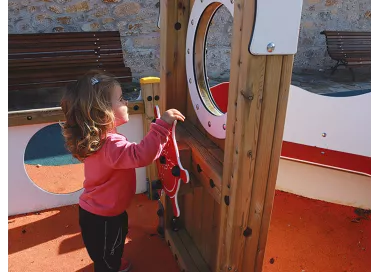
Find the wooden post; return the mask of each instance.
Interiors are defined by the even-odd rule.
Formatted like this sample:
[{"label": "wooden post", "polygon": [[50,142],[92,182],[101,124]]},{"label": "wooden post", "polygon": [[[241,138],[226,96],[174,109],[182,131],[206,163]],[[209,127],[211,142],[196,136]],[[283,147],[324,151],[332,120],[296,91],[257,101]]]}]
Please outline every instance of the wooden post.
[{"label": "wooden post", "polygon": [[186,68],[185,62],[186,46],[186,37],[190,8],[190,0],[160,0],[160,7],[160,67],[161,89],[161,94],[165,103],[163,110],[172,108],[176,108],[184,114],[186,113],[187,97],[187,91]]},{"label": "wooden post", "polygon": [[[143,129],[144,137],[149,131],[151,122],[154,118],[154,108],[156,104],[161,108],[162,100],[160,96],[160,78],[156,77],[145,77],[140,79],[141,91],[142,96],[144,104],[145,113],[143,117]],[[152,182],[158,179],[157,168],[154,163],[146,167],[147,180],[149,183],[149,198],[153,200],[152,189]]]},{"label": "wooden post", "polygon": [[284,124],[293,63],[293,55],[279,56],[253,56],[248,51],[253,26],[255,18],[255,1],[235,0],[231,63],[227,129],[224,158],[224,164],[222,184],[221,227],[219,235],[217,259],[218,271],[262,271],[262,266],[270,220],[281,148]]},{"label": "wooden post", "polygon": [[[185,63],[186,45],[186,36],[190,10],[190,0],[160,0],[160,77],[161,81],[160,88],[161,102],[162,107],[160,108],[162,112],[168,109],[174,108],[185,114],[187,103],[187,92],[186,67]],[[165,210],[167,205],[167,197],[162,193],[161,200]],[[165,212],[165,225],[171,222],[171,214]]]}]

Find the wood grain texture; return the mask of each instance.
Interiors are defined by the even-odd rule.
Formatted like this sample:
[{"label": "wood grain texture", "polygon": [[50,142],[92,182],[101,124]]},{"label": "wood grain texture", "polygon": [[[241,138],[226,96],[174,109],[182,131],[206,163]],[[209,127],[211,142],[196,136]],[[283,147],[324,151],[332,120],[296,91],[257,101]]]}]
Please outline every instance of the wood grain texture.
[{"label": "wood grain texture", "polygon": [[[17,126],[37,124],[52,123],[60,122],[61,121],[65,121],[65,117],[62,111],[61,107],[56,107],[52,108],[48,108],[38,109],[29,110],[15,111],[8,112],[8,127]],[[130,115],[135,114],[144,114],[144,101],[137,101],[135,102],[129,102],[128,106]]]},{"label": "wood grain texture", "polygon": [[[256,255],[259,242],[261,247],[265,248],[266,238],[269,224],[275,181],[271,180],[277,174],[272,173],[270,179],[269,168],[277,170],[280,153],[273,154],[273,146],[281,145],[282,138],[278,138],[276,131],[280,131],[279,127],[285,124],[280,122],[276,130],[276,120],[283,120],[287,101],[281,100],[285,104],[281,106],[282,110],[278,112],[278,105],[282,72],[287,75],[292,66],[288,61],[283,67],[283,56],[253,56],[247,50],[250,40],[255,11],[255,1],[236,0],[235,6],[231,67],[231,81],[229,91],[229,98],[226,142],[224,156],[224,167],[222,185],[222,198],[229,197],[229,205],[221,203],[221,227],[218,242],[217,266],[219,271],[260,271],[262,262],[263,254]],[[266,209],[264,218],[262,212]],[[252,259],[252,255],[257,257]]]}]

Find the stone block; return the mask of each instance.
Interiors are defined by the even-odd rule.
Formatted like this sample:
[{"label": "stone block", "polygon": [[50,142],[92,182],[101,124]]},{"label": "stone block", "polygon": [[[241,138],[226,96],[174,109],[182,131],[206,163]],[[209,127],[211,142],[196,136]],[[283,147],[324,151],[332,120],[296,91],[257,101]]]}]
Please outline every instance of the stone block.
[{"label": "stone block", "polygon": [[120,17],[137,14],[140,10],[140,6],[139,3],[133,2],[128,2],[126,3],[120,4],[116,6],[113,13],[116,17]]},{"label": "stone block", "polygon": [[66,12],[68,13],[85,12],[90,10],[90,7],[88,2],[87,1],[83,1],[73,5],[67,6],[65,9]]}]

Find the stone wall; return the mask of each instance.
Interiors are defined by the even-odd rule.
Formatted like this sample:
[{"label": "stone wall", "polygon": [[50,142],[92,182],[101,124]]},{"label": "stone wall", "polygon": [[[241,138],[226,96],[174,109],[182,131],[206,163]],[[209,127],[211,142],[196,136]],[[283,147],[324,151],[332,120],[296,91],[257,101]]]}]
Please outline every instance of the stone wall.
[{"label": "stone wall", "polygon": [[[136,81],[141,77],[148,75],[159,76],[159,48],[160,38],[157,23],[159,7],[158,0],[54,0],[8,0],[8,33],[37,33],[54,32],[119,30],[122,37],[126,65],[131,68]],[[296,56],[294,69],[321,69],[329,67],[332,63],[326,53],[324,37],[318,33],[324,29],[339,30],[370,30],[370,21],[371,15],[370,0],[304,0],[298,52]],[[207,41],[208,52],[206,57],[209,76],[215,78],[228,78],[232,27],[232,20],[226,8],[222,8],[214,18],[209,37]]]}]

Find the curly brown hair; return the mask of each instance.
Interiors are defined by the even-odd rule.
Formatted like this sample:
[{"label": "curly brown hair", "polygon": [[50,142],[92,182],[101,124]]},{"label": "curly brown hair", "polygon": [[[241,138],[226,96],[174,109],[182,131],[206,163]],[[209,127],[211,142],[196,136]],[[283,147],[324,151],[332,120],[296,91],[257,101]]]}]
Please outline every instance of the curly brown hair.
[{"label": "curly brown hair", "polygon": [[111,97],[112,91],[116,86],[120,86],[119,82],[111,76],[100,71],[92,70],[81,77],[75,82],[68,85],[61,100],[61,106],[67,121],[61,124],[66,147],[76,159],[83,162],[83,160],[101,148],[104,142],[107,133],[113,130],[115,126],[115,117],[112,108]]}]

